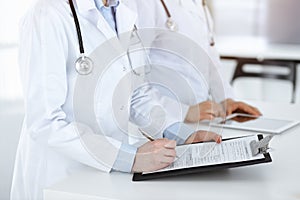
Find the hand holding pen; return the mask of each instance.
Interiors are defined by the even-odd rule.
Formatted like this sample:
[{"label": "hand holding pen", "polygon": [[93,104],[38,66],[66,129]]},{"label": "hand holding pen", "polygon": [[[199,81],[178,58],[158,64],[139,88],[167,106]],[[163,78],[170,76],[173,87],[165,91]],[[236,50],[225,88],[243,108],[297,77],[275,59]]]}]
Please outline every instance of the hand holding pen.
[{"label": "hand holding pen", "polygon": [[[155,140],[152,136],[148,134],[144,131],[140,129],[139,130],[142,134],[142,135],[148,139],[150,141],[155,141]],[[179,158],[176,154],[176,158],[178,159]]]},{"label": "hand holding pen", "polygon": [[172,140],[169,140],[165,138],[161,139],[156,139],[156,140],[148,134],[141,130],[140,129],[141,133],[150,141],[138,148],[132,170],[134,172],[149,172],[165,168],[166,167],[173,163],[176,157],[176,150],[175,152],[176,145],[176,141]]}]

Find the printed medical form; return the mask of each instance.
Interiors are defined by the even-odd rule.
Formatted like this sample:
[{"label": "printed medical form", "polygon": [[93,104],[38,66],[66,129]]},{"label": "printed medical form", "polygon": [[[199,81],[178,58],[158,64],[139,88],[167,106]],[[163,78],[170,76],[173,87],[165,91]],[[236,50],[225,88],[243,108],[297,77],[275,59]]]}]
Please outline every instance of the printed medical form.
[{"label": "printed medical form", "polygon": [[189,168],[202,166],[215,165],[219,164],[237,162],[253,160],[264,158],[264,154],[259,154],[256,156],[252,156],[252,154],[250,146],[250,142],[254,140],[258,141],[257,135],[243,137],[230,140],[224,140],[221,144],[217,144],[212,142],[206,143],[201,143],[179,146],[175,149],[179,158],[173,163],[168,167],[157,171],[142,174],[148,174],[152,173],[170,171],[172,170]]}]

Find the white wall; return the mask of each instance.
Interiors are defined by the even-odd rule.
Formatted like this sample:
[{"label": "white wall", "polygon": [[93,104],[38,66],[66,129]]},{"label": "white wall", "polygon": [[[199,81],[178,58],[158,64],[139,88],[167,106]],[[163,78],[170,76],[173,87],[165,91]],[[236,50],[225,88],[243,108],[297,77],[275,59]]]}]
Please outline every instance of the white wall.
[{"label": "white wall", "polygon": [[23,105],[21,87],[19,76],[18,64],[17,59],[18,55],[18,51],[17,47],[18,43],[18,29],[19,19],[29,5],[29,0],[16,0],[12,1],[1,1],[0,6],[0,72],[1,70],[0,77],[0,159],[1,157],[0,166],[0,199],[5,200],[9,199],[10,188],[16,149],[18,142],[24,113],[23,110]]},{"label": "white wall", "polygon": [[21,127],[22,122],[24,114],[20,79],[19,78],[18,61],[17,63],[18,52],[18,48],[14,45],[10,46],[0,46],[0,114],[0,159],[1,157],[0,166],[0,199],[5,200],[9,198],[10,189],[14,163],[16,150],[19,138]]},{"label": "white wall", "polygon": [[265,28],[265,23],[267,0],[212,0],[212,7],[215,24],[215,30],[217,35],[226,36],[255,36],[262,35],[265,31],[264,26]]},{"label": "white wall", "polygon": [[295,43],[300,44],[300,24],[297,20],[300,18],[300,14],[299,10],[300,6],[300,0],[269,0],[267,7],[267,17],[266,36],[268,36],[268,40],[273,42],[286,43]]},{"label": "white wall", "polygon": [[24,113],[23,112],[23,104],[22,100],[16,101],[8,101],[0,100],[0,159],[1,157],[0,166],[0,175],[1,179],[0,184],[0,199],[3,200],[9,199],[9,196],[12,176],[16,150],[19,138],[20,131]]}]

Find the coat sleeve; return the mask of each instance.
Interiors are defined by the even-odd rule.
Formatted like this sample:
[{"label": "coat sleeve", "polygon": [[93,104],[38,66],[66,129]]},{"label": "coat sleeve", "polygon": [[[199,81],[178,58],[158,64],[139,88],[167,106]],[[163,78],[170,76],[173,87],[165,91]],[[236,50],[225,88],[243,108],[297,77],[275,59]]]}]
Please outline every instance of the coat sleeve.
[{"label": "coat sleeve", "polygon": [[73,119],[73,113],[65,113],[68,106],[72,112],[72,100],[68,102],[71,87],[68,81],[70,74],[67,67],[69,54],[68,49],[70,44],[66,32],[64,15],[51,8],[47,8],[47,6],[40,6],[43,8],[34,8],[35,10],[26,15],[20,25],[21,36],[20,39],[20,65],[25,101],[26,117],[25,124],[27,128],[30,140],[39,143],[39,145],[45,145],[74,160],[84,164],[107,172],[111,171],[113,165],[118,155],[121,144],[121,142],[105,136],[101,134],[95,134],[91,128],[84,124],[78,124]]},{"label": "coat sleeve", "polygon": [[145,84],[134,91],[131,102],[130,119],[133,123],[143,128],[149,132],[156,133],[162,133],[169,127],[179,122],[183,122],[188,111],[189,106],[186,105],[173,99],[161,94],[161,92],[149,84]]},{"label": "coat sleeve", "polygon": [[[161,92],[150,84],[149,85],[147,82],[134,91],[131,101],[130,120],[134,123],[151,133],[155,133],[160,132],[162,137],[162,133],[167,130],[167,128],[179,122],[183,122],[188,111],[189,106],[182,103],[166,96],[166,95],[161,94]],[[161,18],[165,17],[162,12],[158,12],[157,10],[161,10],[162,6],[159,1],[154,0],[144,1],[140,0],[132,1],[127,0],[123,2],[140,15],[142,16],[146,13],[154,17],[140,18],[138,20],[138,25],[139,29],[148,28],[152,28],[157,27],[157,23],[159,23]],[[152,39],[155,40],[155,33],[151,32]]]}]

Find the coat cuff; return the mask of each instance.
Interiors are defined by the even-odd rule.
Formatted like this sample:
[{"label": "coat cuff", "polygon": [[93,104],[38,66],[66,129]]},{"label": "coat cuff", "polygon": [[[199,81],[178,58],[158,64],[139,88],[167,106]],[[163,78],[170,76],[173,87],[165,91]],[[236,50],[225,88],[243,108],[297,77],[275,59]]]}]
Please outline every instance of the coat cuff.
[{"label": "coat cuff", "polygon": [[165,138],[167,138],[171,140],[175,140],[177,143],[177,145],[181,145],[184,144],[188,137],[195,132],[194,130],[185,124],[183,123],[176,123],[170,126],[165,130],[163,134]]},{"label": "coat cuff", "polygon": [[131,145],[126,144],[122,144],[121,146],[115,162],[113,166],[113,170],[118,171],[130,173],[132,170],[133,165],[135,157],[137,150],[137,148]]}]

